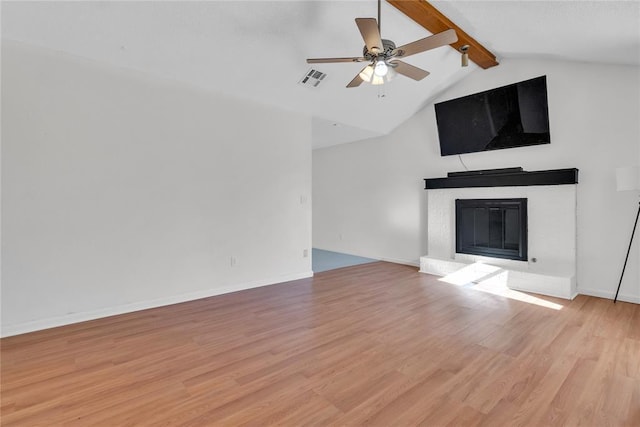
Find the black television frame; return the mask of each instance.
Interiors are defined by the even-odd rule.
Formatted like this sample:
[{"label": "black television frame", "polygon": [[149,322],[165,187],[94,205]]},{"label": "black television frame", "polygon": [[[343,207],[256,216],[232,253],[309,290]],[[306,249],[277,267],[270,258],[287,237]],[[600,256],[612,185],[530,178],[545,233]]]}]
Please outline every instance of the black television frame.
[{"label": "black television frame", "polygon": [[[548,103],[548,95],[546,74],[538,77],[449,100],[434,104],[441,156],[446,156],[547,144],[551,143]],[[534,128],[541,132],[525,132],[526,128]],[[522,93],[528,95],[524,99]]]}]

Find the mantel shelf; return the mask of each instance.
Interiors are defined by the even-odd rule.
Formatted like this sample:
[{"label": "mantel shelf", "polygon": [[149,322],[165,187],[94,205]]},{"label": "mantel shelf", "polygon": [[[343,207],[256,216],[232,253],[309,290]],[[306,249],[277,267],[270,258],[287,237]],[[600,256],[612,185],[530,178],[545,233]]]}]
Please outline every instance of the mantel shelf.
[{"label": "mantel shelf", "polygon": [[528,186],[565,185],[578,183],[578,168],[570,168],[568,169],[562,169],[538,171],[521,171],[509,173],[496,173],[492,174],[489,170],[479,174],[473,174],[461,176],[456,176],[444,178],[431,178],[425,179],[425,189],[469,188],[474,187],[495,187]]}]

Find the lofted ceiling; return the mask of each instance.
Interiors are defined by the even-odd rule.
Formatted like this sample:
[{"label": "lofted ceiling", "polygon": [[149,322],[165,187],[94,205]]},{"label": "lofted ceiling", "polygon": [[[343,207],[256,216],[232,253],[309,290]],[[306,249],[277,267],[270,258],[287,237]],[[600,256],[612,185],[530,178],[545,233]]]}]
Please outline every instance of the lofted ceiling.
[{"label": "lofted ceiling", "polygon": [[[354,21],[355,17],[377,17],[376,0],[334,1],[284,1],[28,2],[2,2],[2,38],[59,51],[118,67],[136,70],[215,92],[223,92],[312,116],[314,148],[349,142],[389,133],[447,88],[472,73],[484,72],[474,64],[461,69],[459,53],[447,46],[410,57],[405,61],[432,73],[419,83],[401,76],[383,87],[364,84],[357,88],[345,89],[346,84],[363,68],[360,63],[306,64],[307,57],[361,56],[363,42]],[[501,59],[526,57],[635,65],[640,65],[640,3],[636,1],[434,1],[437,8]],[[428,36],[429,32],[389,4],[382,2],[382,36],[400,45]],[[298,83],[311,67],[328,74],[316,89]]]}]

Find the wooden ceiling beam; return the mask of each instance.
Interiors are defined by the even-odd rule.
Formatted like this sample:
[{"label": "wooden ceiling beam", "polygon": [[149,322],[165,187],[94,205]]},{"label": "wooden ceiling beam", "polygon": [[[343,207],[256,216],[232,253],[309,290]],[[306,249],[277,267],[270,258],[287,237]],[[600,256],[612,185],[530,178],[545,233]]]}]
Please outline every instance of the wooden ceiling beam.
[{"label": "wooden ceiling beam", "polygon": [[469,59],[484,69],[498,65],[495,55],[454,23],[439,11],[432,5],[425,0],[387,0],[388,3],[392,5],[433,34],[439,33],[448,29],[454,29],[458,37],[458,42],[449,45],[458,51],[464,44],[469,46],[468,53]]}]

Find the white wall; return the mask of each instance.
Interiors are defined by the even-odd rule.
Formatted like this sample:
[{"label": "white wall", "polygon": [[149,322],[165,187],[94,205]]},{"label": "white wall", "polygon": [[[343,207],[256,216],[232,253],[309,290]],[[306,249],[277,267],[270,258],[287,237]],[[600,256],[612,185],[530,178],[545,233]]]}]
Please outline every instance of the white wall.
[{"label": "white wall", "polygon": [[[640,142],[638,118],[640,114],[640,73],[637,67],[536,60],[504,60],[499,66],[486,70],[478,70],[439,97],[435,102],[446,100],[547,74],[551,135],[550,145],[468,154],[461,156],[470,170],[522,166],[526,171],[577,167],[580,171],[577,198],[577,279],[579,292],[612,298],[618,282],[637,208],[638,196],[631,193],[617,193],[615,189],[615,167],[638,163]],[[448,171],[464,170],[457,156],[440,157],[433,103],[429,105],[388,136],[313,151],[313,233],[314,247],[365,256],[417,264],[419,256],[427,254],[426,201],[423,178],[444,177]],[[621,290],[622,299],[640,301],[640,280],[637,238]]]},{"label": "white wall", "polygon": [[303,250],[311,247],[311,122],[309,117],[219,95],[201,92],[194,88],[15,43],[2,42],[2,334],[6,335],[302,277],[311,275],[310,258],[303,258]]}]

